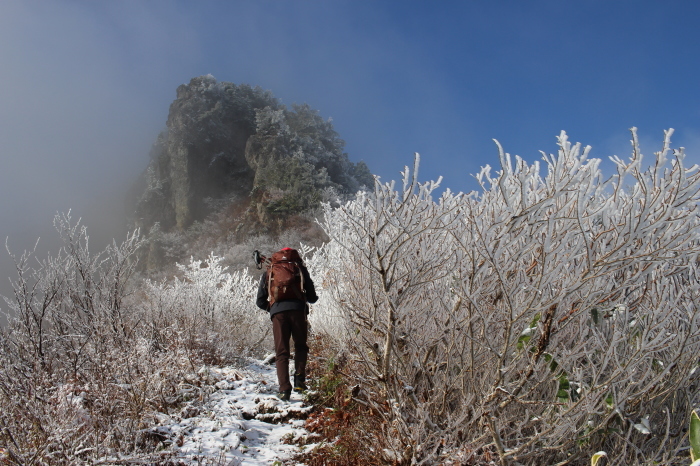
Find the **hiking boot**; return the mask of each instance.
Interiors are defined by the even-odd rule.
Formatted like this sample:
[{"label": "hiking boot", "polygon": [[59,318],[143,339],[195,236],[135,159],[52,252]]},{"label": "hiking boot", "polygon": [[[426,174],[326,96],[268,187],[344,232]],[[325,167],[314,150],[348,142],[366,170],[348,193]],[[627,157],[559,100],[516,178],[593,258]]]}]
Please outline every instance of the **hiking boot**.
[{"label": "hiking boot", "polygon": [[277,396],[280,400],[285,401],[289,401],[291,396],[291,391],[293,390],[285,390],[285,391],[278,393]]},{"label": "hiking boot", "polygon": [[302,392],[308,389],[305,383],[305,376],[301,375],[296,375],[295,373],[294,378],[294,391],[298,392]]}]

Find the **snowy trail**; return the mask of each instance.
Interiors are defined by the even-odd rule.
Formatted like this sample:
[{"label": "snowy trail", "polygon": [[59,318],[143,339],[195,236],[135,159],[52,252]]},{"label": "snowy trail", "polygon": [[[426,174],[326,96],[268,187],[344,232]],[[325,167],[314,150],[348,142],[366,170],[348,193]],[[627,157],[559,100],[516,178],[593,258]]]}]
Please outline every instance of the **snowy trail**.
[{"label": "snowy trail", "polygon": [[313,407],[302,407],[302,394],[293,393],[291,402],[283,402],[276,397],[277,387],[275,368],[256,360],[243,370],[230,367],[219,368],[213,367],[203,368],[199,373],[216,389],[201,405],[192,404],[184,408],[179,419],[166,416],[161,420],[161,425],[151,430],[154,434],[169,438],[173,443],[169,449],[174,455],[173,460],[179,460],[187,464],[249,465],[298,464],[289,459],[296,454],[315,448],[314,443],[302,447],[288,443],[292,440],[305,439],[310,435],[304,428],[304,420]]}]

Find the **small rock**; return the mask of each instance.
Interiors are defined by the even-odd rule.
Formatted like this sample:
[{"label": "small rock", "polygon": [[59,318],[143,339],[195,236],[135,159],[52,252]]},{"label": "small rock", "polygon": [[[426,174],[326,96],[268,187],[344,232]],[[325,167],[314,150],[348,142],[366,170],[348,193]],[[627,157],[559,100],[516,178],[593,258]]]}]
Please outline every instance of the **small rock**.
[{"label": "small rock", "polygon": [[188,405],[183,408],[181,412],[181,416],[184,418],[191,418],[199,415],[200,413],[200,409],[194,406],[190,405]]},{"label": "small rock", "polygon": [[276,358],[275,354],[269,354],[262,360],[263,364],[270,365],[274,364],[276,362]]}]

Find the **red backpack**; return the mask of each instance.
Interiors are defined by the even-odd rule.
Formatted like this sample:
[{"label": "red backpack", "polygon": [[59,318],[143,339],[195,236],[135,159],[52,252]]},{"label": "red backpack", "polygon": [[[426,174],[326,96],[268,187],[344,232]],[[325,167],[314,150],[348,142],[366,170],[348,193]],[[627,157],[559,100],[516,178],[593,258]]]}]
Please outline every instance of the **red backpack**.
[{"label": "red backpack", "polygon": [[270,260],[271,262],[267,269],[268,279],[268,299],[271,305],[278,301],[295,299],[306,302],[302,270],[303,262],[297,251],[288,247],[273,254]]}]

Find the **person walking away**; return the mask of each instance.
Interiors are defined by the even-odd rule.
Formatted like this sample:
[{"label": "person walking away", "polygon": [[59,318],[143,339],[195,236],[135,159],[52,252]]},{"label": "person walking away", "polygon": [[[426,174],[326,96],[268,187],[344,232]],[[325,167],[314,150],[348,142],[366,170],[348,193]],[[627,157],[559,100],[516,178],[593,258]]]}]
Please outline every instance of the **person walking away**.
[{"label": "person walking away", "polygon": [[[259,285],[256,302],[258,307],[269,312],[272,323],[276,358],[276,369],[279,386],[279,398],[285,401],[290,399],[292,388],[300,392],[306,389],[306,365],[308,354],[307,338],[308,328],[307,318],[308,312],[308,303],[315,303],[318,299],[312,279],[296,249],[284,248],[272,255],[270,264],[262,275]],[[294,386],[290,382],[289,368],[290,348],[290,336],[293,340],[295,348],[295,360]]]}]

